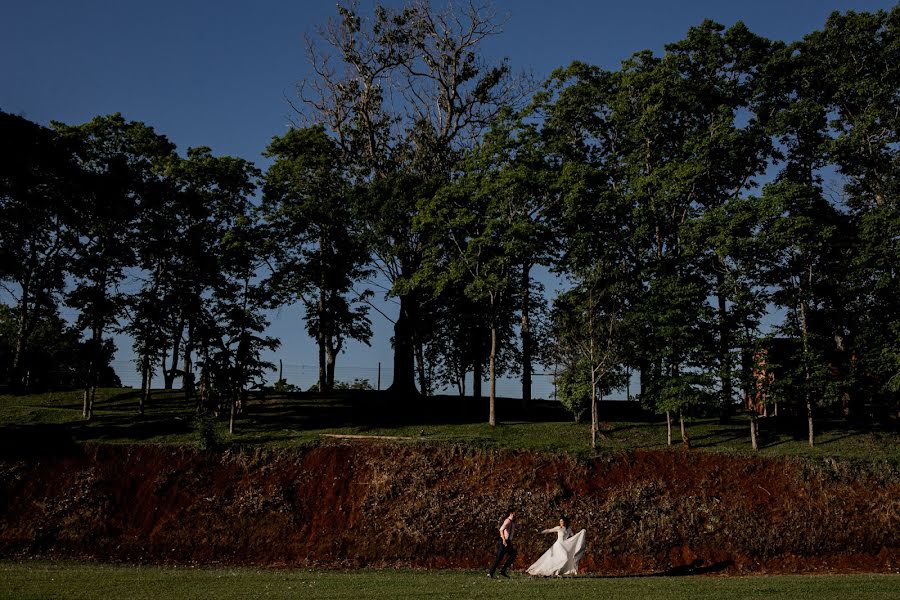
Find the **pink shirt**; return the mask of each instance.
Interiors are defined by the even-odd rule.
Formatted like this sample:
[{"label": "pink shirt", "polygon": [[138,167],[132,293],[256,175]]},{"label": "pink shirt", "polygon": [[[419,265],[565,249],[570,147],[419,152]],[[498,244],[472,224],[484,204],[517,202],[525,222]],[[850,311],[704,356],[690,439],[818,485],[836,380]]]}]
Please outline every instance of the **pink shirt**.
[{"label": "pink shirt", "polygon": [[502,539],[509,540],[513,539],[516,527],[516,523],[509,517],[507,517],[501,526],[499,531]]}]

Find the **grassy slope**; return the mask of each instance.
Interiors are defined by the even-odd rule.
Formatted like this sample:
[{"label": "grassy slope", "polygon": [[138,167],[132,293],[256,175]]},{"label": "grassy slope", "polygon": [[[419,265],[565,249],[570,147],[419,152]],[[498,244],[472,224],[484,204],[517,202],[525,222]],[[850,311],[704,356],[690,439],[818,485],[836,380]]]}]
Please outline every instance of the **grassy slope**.
[{"label": "grassy slope", "polygon": [[[580,453],[588,452],[589,429],[587,424],[575,425],[556,412],[537,413],[534,420],[507,422],[493,429],[472,415],[446,423],[445,415],[453,411],[452,400],[424,400],[429,403],[446,402],[447,412],[440,405],[415,416],[366,411],[366,400],[275,397],[251,400],[247,415],[239,419],[235,436],[228,436],[224,422],[217,424],[222,438],[242,444],[282,447],[313,442],[325,433],[406,436],[429,441],[461,443],[489,447]],[[180,392],[157,392],[144,417],[137,416],[137,391],[125,389],[99,390],[94,421],[85,424],[81,419],[79,392],[61,392],[19,396],[0,396],[0,437],[36,443],[84,442],[194,444],[198,439],[195,429],[193,407],[184,401]],[[777,431],[774,426],[763,423],[760,456],[838,457],[900,463],[900,434],[896,431],[860,431],[838,423],[820,423],[816,449],[809,449],[801,432],[797,435]],[[720,425],[716,419],[695,420],[688,425],[693,448],[750,454],[747,418],[737,417],[732,425]],[[653,449],[666,448],[665,423],[625,422],[603,422],[602,450]]]},{"label": "grassy slope", "polygon": [[70,563],[24,563],[2,562],[0,566],[0,599],[107,598],[157,599],[162,598],[327,598],[331,599],[458,598],[514,598],[518,600],[570,598],[628,598],[632,600],[689,600],[758,598],[804,600],[884,600],[896,598],[900,583],[899,575],[781,576],[759,577],[678,577],[534,579],[514,573],[512,579],[489,581],[482,572],[379,570],[341,571],[280,571],[276,570],[128,567]]}]

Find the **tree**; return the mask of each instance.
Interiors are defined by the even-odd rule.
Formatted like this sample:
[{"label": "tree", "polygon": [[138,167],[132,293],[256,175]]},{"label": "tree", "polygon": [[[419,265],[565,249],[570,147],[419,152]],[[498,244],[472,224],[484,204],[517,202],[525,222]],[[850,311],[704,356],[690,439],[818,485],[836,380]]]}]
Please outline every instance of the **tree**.
[{"label": "tree", "polygon": [[[666,60],[678,76],[681,101],[676,107],[682,132],[684,147],[678,158],[678,177],[690,186],[687,201],[697,205],[696,217],[684,221],[690,228],[696,220],[705,232],[727,231],[731,234],[739,233],[729,225],[730,204],[739,201],[742,193],[754,185],[753,179],[764,172],[771,149],[770,137],[754,113],[761,87],[758,80],[771,52],[772,43],[753,34],[740,22],[726,30],[722,25],[707,20],[699,26],[690,28],[685,39],[666,46]],[[734,235],[720,235],[717,244],[690,248],[699,261],[698,268],[708,280],[709,295],[715,297],[716,345],[714,352],[718,366],[720,416],[724,420],[728,419],[733,407],[733,380],[735,369],[732,354],[738,323],[729,310],[741,288],[733,283],[735,261],[725,253]]]},{"label": "tree", "polygon": [[[840,329],[834,330],[836,355],[842,356],[841,373],[846,380],[842,402],[849,417],[863,398],[876,403],[891,404],[892,389],[886,385],[898,371],[900,310],[897,266],[900,262],[900,208],[897,201],[900,188],[900,115],[896,90],[900,84],[900,9],[896,6],[889,12],[831,14],[823,29],[805,37],[801,51],[808,56],[810,76],[816,81],[820,101],[829,113],[829,134],[824,148],[841,177],[839,188],[857,234],[853,244],[853,259],[847,267],[848,276],[842,286]],[[897,407],[897,398],[894,394],[892,406]]]},{"label": "tree", "polygon": [[[145,183],[145,193],[136,216],[134,239],[137,269],[134,276],[140,283],[140,289],[128,297],[125,303],[126,322],[122,329],[132,337],[136,365],[141,377],[139,412],[142,416],[150,399],[152,380],[158,368],[165,369],[165,353],[172,336],[173,324],[173,308],[179,305],[176,296],[176,284],[179,250],[173,247],[172,239],[180,239],[179,220],[183,197],[170,177],[172,163],[182,160],[174,153],[174,145],[169,153],[153,157],[152,171]],[[166,387],[171,388],[171,373],[167,373]]]},{"label": "tree", "polygon": [[270,284],[282,302],[300,300],[305,308],[307,330],[319,345],[319,392],[330,391],[334,386],[335,356],[340,353],[347,338],[367,343],[372,335],[365,302],[371,292],[355,294],[353,284],[369,275],[367,250],[353,212],[352,187],[337,144],[320,125],[307,129],[293,129],[283,136],[274,138],[265,155],[275,159],[266,176],[262,209],[267,226],[267,238],[273,249],[275,264]]},{"label": "tree", "polygon": [[519,263],[517,231],[508,227],[511,208],[518,200],[515,190],[504,186],[508,155],[502,142],[497,143],[492,135],[471,152],[460,170],[460,177],[443,188],[440,194],[422,200],[415,225],[424,238],[429,240],[414,285],[432,290],[436,296],[455,286],[461,287],[465,296],[476,303],[484,303],[486,310],[485,320],[491,333],[489,357],[489,425],[496,426],[495,408],[497,364],[502,323],[510,318],[510,301],[513,295],[516,267]]},{"label": "tree", "polygon": [[188,158],[178,166],[185,192],[196,201],[202,199],[203,205],[191,203],[197,211],[188,228],[195,244],[206,243],[207,247],[191,246],[196,253],[187,254],[186,274],[196,273],[183,313],[190,324],[188,342],[192,352],[196,348],[199,354],[197,362],[201,370],[200,406],[229,412],[229,432],[234,433],[236,418],[246,407],[247,391],[272,365],[262,359],[261,353],[278,347],[278,340],[262,334],[268,323],[262,311],[270,306],[270,293],[258,275],[265,259],[264,233],[255,219],[255,212],[249,198],[256,188],[255,180],[260,176],[259,170],[246,160],[225,156],[214,156],[208,147],[188,149]]},{"label": "tree", "polygon": [[[730,388],[737,379],[742,389],[744,399],[749,400],[759,395],[756,371],[760,357],[762,335],[761,326],[767,303],[771,298],[771,290],[765,284],[765,274],[771,263],[764,239],[763,225],[765,214],[759,198],[735,197],[724,204],[707,210],[702,217],[692,221],[685,237],[687,245],[701,256],[708,257],[711,270],[715,274],[717,311],[720,326],[726,326],[728,330],[719,332],[719,382],[723,389]],[[755,411],[750,412],[751,445],[757,450],[757,424]],[[721,352],[727,353],[728,363],[721,362]],[[731,341],[726,347],[721,343],[724,338]],[[727,302],[727,313],[722,306],[723,301]],[[736,357],[733,348],[737,349]]]},{"label": "tree", "polygon": [[[500,32],[500,20],[490,7],[451,5],[440,11],[424,0],[417,0],[395,10],[377,4],[372,19],[364,19],[354,4],[338,6],[339,20],[330,22],[319,31],[320,44],[308,39],[308,54],[316,76],[299,87],[302,114],[314,124],[323,124],[336,141],[359,182],[366,182],[370,188],[360,205],[362,220],[367,225],[375,266],[391,284],[390,294],[399,299],[399,314],[394,326],[394,380],[390,389],[401,394],[415,393],[414,372],[415,345],[425,341],[414,339],[420,324],[421,305],[426,296],[409,283],[416,279],[424,244],[412,225],[420,198],[432,197],[448,181],[458,159],[459,152],[478,139],[501,107],[513,102],[519,94],[505,62],[488,66],[479,53],[484,41]],[[334,50],[336,59],[325,50]]]},{"label": "tree", "polygon": [[[215,320],[215,326],[207,324],[205,334],[210,337],[207,346],[213,348],[213,352],[205,351],[201,367],[211,372],[212,387],[220,403],[227,402],[229,413],[229,432],[234,434],[236,417],[245,410],[247,399],[247,390],[274,366],[261,358],[262,351],[276,349],[280,342],[276,339],[262,334],[269,323],[261,311],[270,307],[268,289],[255,274],[261,266],[259,250],[262,246],[262,236],[252,220],[246,204],[239,203],[231,208],[235,210],[223,233],[219,249],[221,277],[211,292],[211,313]],[[245,169],[250,170],[249,165],[245,163]]]},{"label": "tree", "polygon": [[[556,299],[551,317],[556,362],[564,365],[566,391],[578,391],[583,381],[589,391],[591,414],[591,446],[597,448],[600,420],[598,394],[623,383],[629,348],[630,315],[639,285],[639,267],[633,245],[635,234],[631,199],[623,195],[623,156],[618,144],[621,133],[613,115],[613,102],[619,85],[615,74],[576,63],[555,73],[541,99],[547,116],[544,136],[560,167],[553,186],[559,190],[560,203],[550,214],[553,229],[562,249],[556,268],[573,282],[573,287]],[[575,369],[583,369],[579,375],[571,372]]]},{"label": "tree", "polygon": [[119,113],[105,117],[98,117],[83,125],[71,126],[55,123],[57,131],[75,144],[75,156],[82,173],[82,194],[77,205],[77,242],[73,251],[72,274],[74,286],[67,296],[67,303],[80,311],[78,327],[91,333],[87,343],[88,358],[84,378],[83,417],[88,420],[92,418],[98,373],[104,344],[103,335],[117,324],[125,303],[125,296],[119,286],[136,262],[134,244],[136,216],[147,198],[154,160],[171,154],[173,147],[164,137],[156,134],[153,129],[139,122],[127,122]]},{"label": "tree", "polygon": [[[61,318],[54,307],[51,312],[43,314],[33,328],[26,353],[22,355],[22,366],[27,366],[23,372],[23,383],[29,390],[36,390],[72,387],[79,382],[79,375],[84,358],[80,332]],[[14,364],[12,360],[16,350],[16,340],[21,320],[16,314],[17,308],[0,304],[0,377],[7,379]],[[108,361],[113,356],[108,352],[107,359],[100,368],[101,378],[113,373]],[[117,384],[116,379],[114,376],[104,378],[104,383]]]},{"label": "tree", "polygon": [[586,386],[589,391],[591,418],[591,448],[597,448],[600,424],[598,395],[622,385],[625,377],[624,360],[624,347],[625,299],[620,293],[626,286],[617,286],[597,270],[590,274],[582,272],[577,286],[556,299],[553,312],[554,334],[560,362],[564,365],[564,373],[579,368],[582,373],[563,376],[563,394],[571,392],[577,394]]},{"label": "tree", "polygon": [[77,191],[76,169],[72,163],[70,149],[50,130],[19,117],[0,112],[0,132],[4,141],[0,149],[0,271],[0,285],[14,300],[16,325],[6,380],[11,386],[19,387],[27,384],[26,373],[37,365],[29,364],[27,358],[33,347],[32,340],[43,319],[55,316],[65,282],[65,273],[69,266],[70,230],[72,220],[71,205]]}]

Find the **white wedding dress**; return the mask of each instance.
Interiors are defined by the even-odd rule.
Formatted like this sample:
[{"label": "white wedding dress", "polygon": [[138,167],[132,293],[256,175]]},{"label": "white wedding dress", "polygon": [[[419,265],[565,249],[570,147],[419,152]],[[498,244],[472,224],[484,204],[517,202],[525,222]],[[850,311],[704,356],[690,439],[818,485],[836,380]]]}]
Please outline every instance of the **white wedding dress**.
[{"label": "white wedding dress", "polygon": [[545,576],[572,575],[577,574],[578,563],[585,552],[585,536],[586,532],[584,529],[573,535],[571,529],[558,526],[543,532],[548,533],[556,531],[558,537],[556,541],[538,560],[526,570],[531,575]]}]

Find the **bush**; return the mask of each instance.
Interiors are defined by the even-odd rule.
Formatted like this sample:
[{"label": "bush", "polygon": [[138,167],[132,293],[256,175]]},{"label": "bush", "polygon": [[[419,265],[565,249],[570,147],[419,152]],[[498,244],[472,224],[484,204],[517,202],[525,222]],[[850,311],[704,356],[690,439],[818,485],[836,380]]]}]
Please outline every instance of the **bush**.
[{"label": "bush", "polygon": [[200,450],[205,451],[217,450],[223,446],[223,440],[218,430],[215,416],[209,411],[204,409],[198,412],[195,418],[195,427],[198,438],[198,446]]},{"label": "bush", "polygon": [[296,385],[288,383],[285,379],[280,379],[273,385],[272,390],[276,393],[288,393],[301,391]]},{"label": "bush", "polygon": [[351,383],[337,381],[335,384],[333,389],[340,390],[373,390],[374,388],[367,378],[355,378]]}]

